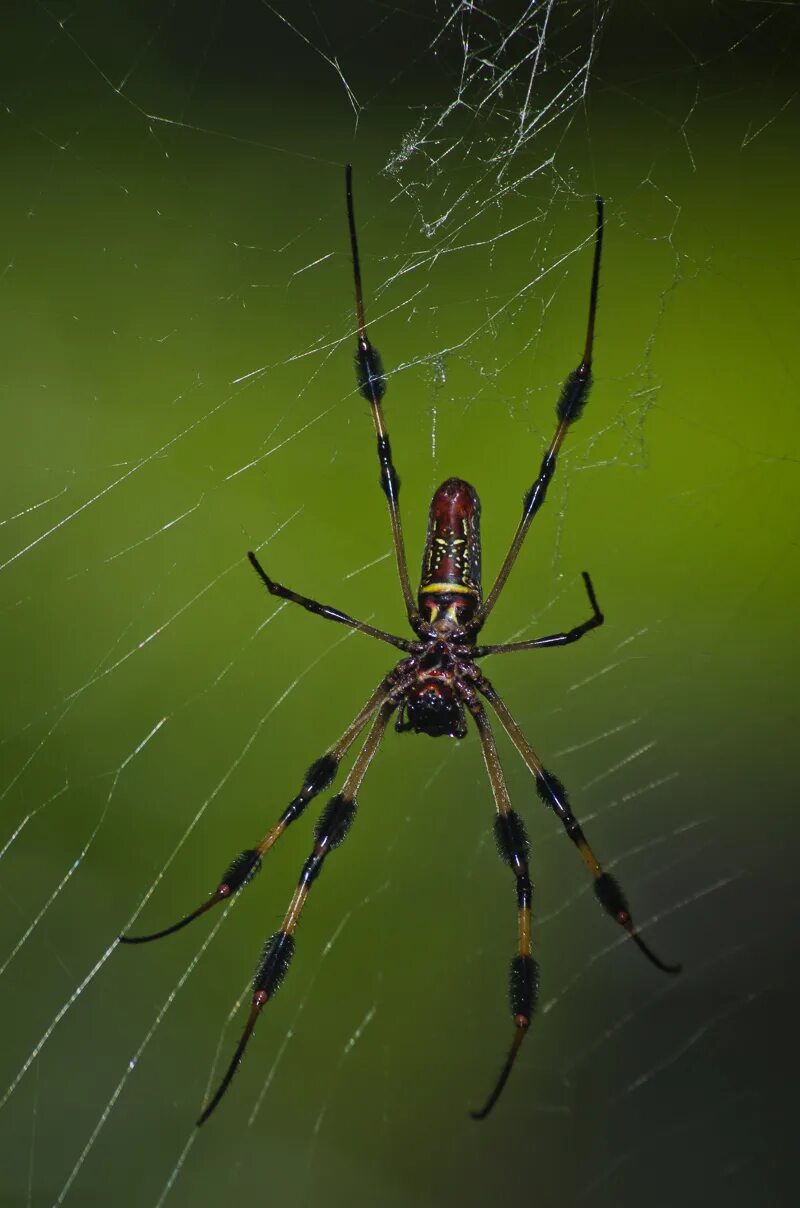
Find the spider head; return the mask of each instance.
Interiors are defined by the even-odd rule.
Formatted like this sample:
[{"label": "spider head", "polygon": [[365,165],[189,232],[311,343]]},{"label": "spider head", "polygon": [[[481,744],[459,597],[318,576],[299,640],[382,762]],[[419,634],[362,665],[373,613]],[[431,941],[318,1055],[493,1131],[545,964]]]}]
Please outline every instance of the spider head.
[{"label": "spider head", "polygon": [[463,739],[467,731],[463,707],[452,685],[445,680],[426,678],[414,683],[407,692],[396,725],[397,732],[412,731],[419,733],[425,733],[432,737],[445,736]]}]

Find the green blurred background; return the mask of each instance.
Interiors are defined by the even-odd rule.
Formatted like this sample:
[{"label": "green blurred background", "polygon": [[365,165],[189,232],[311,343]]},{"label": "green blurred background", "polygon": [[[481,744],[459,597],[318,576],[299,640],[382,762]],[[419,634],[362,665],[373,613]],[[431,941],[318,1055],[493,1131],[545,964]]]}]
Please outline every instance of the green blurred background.
[{"label": "green blurred background", "polygon": [[[791,1022],[796,1013],[795,802],[798,431],[795,363],[798,284],[797,9],[779,4],[383,4],[132,3],[2,4],[2,347],[2,713],[0,1203],[9,1205],[424,1204],[642,1205],[790,1203]],[[161,927],[201,900],[232,856],[258,838],[297,789],[303,769],[338,735],[391,661],[391,651],[270,600],[243,558],[252,546],[281,581],[392,629],[403,628],[368,410],[354,388],[352,290],[343,200],[345,161],[353,160],[370,330],[391,375],[385,405],[398,467],[412,571],[418,566],[430,492],[451,473],[473,480],[483,497],[485,577],[496,569],[553,422],[553,402],[582,345],[595,191],[606,195],[608,220],[592,398],[486,637],[533,636],[577,623],[586,611],[578,572],[591,569],[608,624],[577,647],[496,661],[490,674],[545,760],[567,784],[594,846],[623,883],[655,949],[686,968],[667,980],[641,960],[597,908],[579,860],[506,742],[500,744],[512,794],[531,831],[541,1009],[503,1100],[481,1127],[467,1117],[492,1085],[511,1033],[505,985],[515,934],[513,884],[493,849],[491,799],[474,736],[461,744],[390,734],[367,779],[355,828],[313,891],[287,986],[266,1012],[227,1100],[200,1134],[192,1123],[237,1040],[255,957],[281,915],[309,845],[310,817],[289,832],[235,907],[151,948],[115,950],[121,929]]]}]

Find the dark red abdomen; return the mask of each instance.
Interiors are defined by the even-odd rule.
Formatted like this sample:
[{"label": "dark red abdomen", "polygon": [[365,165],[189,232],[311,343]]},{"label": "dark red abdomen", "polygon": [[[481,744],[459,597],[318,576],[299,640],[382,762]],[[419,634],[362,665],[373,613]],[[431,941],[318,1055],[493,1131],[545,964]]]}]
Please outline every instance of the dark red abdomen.
[{"label": "dark red abdomen", "polygon": [[456,624],[464,624],[475,612],[481,601],[480,502],[477,492],[470,484],[460,478],[449,478],[437,489],[431,501],[418,600],[422,617],[431,622],[447,617]]}]

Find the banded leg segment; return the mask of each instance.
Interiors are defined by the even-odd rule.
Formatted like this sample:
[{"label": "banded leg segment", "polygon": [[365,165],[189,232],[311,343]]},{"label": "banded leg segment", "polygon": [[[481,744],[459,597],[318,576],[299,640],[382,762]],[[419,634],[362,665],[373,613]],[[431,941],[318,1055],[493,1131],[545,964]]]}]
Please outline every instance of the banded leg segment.
[{"label": "banded leg segment", "polygon": [[541,463],[538,475],[524,498],[522,515],[510,547],[495,581],[476,618],[477,626],[483,624],[494,606],[513,567],[533,519],[545,500],[549,484],[555,472],[558,452],[571,425],[579,419],[587,401],[592,382],[591,371],[603,233],[603,200],[599,195],[596,199],[596,223],[593,266],[591,282],[586,338],[582,359],[576,369],[571,372],[564,383],[556,408],[557,428]]},{"label": "banded leg segment", "polygon": [[386,381],[379,352],[370,343],[366,329],[360,266],[355,224],[352,187],[352,167],[348,164],[346,168],[346,197],[354,280],[357,330],[356,372],[359,391],[371,407],[377,442],[377,450],[380,467],[380,483],[388,504],[397,569],[409,621],[415,629],[419,618],[410,583],[399,506],[400,480],[393,462],[390,442],[382,408],[382,401],[386,388]]},{"label": "banded leg segment", "polygon": [[308,768],[299,791],[256,847],[242,851],[223,874],[217,887],[208,899],[177,922],[157,932],[139,936],[120,936],[120,943],[137,944],[159,939],[178,931],[219,903],[231,897],[253,879],[260,869],[262,858],[292,822],[297,820],[313,798],[329,786],[335,776],[342,759],[390,691],[388,676],[376,689],[337,742]]},{"label": "banded leg segment", "polygon": [[408,640],[379,629],[365,622],[360,621],[337,609],[304,596],[271,579],[261,565],[255,553],[248,550],[248,559],[261,580],[271,594],[297,604],[314,614],[343,624],[353,629],[383,641],[405,651],[410,650],[412,644]]},{"label": "banded leg segment", "polygon": [[535,649],[565,646],[579,640],[587,633],[603,624],[605,619],[599,607],[589,573],[584,571],[582,576],[593,612],[590,618],[570,630],[520,642],[478,646],[474,648],[473,657],[477,658],[492,654],[516,652]]},{"label": "banded leg segment", "polygon": [[344,840],[351,826],[356,810],[356,795],[384,734],[395,705],[391,700],[385,700],[377,714],[364,744],[339,793],[327,802],[315,827],[315,843],[301,870],[298,883],[280,927],[267,941],[254,977],[253,994],[249,1016],[233,1057],[217,1090],[197,1121],[200,1126],[207,1120],[219,1103],[235,1074],[261,1011],[281,986],[294,952],[294,934],[312,885],[319,875],[327,855]]},{"label": "banded leg segment", "polygon": [[545,769],[538,756],[501,699],[487,679],[482,675],[477,685],[480,691],[492,705],[503,727],[536,780],[537,793],[542,801],[552,808],[562,823],[566,832],[576,847],[593,879],[595,895],[605,910],[626,932],[651,963],[664,972],[677,974],[681,969],[680,964],[668,964],[662,961],[644,941],[634,926],[629,906],[622,890],[615,878],[604,871],[588,843],[581,827],[572,811],[565,788],[554,774]]},{"label": "banded leg segment", "polygon": [[467,704],[478,728],[484,760],[491,785],[497,813],[494,830],[499,854],[512,871],[516,879],[518,919],[518,951],[510,966],[509,1001],[515,1029],[513,1040],[501,1072],[490,1095],[481,1110],[471,1112],[473,1119],[482,1120],[489,1114],[505,1086],[530,1023],[538,992],[538,967],[531,953],[531,915],[532,889],[528,868],[529,841],[522,820],[512,808],[490,725],[483,706],[474,697],[467,697]]}]

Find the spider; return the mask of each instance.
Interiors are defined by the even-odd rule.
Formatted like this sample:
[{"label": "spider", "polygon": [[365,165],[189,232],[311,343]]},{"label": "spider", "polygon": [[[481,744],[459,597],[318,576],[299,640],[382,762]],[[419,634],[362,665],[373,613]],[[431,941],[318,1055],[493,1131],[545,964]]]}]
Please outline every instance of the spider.
[{"label": "spider", "polygon": [[298,593],[271,579],[253,552],[247,558],[269,593],[400,649],[404,656],[386,675],[336,743],[308,768],[300,789],[258,845],[237,855],[208,900],[174,924],[153,934],[119,937],[126,944],[144,943],[174,933],[251,882],[264,856],[317,795],[330,785],[344,756],[368,725],[368,734],[340,790],[326,804],[315,827],[315,840],[279,930],[267,940],[254,976],[251,1008],[239,1042],[219,1086],[196,1123],[203,1124],[219,1104],[237,1070],[260,1013],[281,986],[295,950],[294,933],[310,891],[329,853],[343,842],[355,817],[357,793],[394,713],[396,730],[462,739],[467,734],[467,714],[476,725],[496,811],[494,830],[499,854],[515,877],[518,921],[518,948],[511,962],[509,997],[515,1032],[503,1067],[483,1107],[470,1115],[483,1120],[496,1103],[508,1079],[535,1009],[539,971],[531,950],[531,883],[528,867],[529,842],[523,822],[512,806],[483,699],[487,701],[533,776],[539,798],[557,815],[590,872],[598,901],[657,969],[676,974],[681,967],[662,962],[636,931],[625,896],[615,879],[602,869],[574,815],[564,785],[544,765],[477,662],[484,656],[567,646],[604,623],[589,573],[581,574],[592,614],[574,628],[525,641],[479,646],[476,639],[501,594],[533,520],[545,500],[561,445],[571,425],[580,418],[589,393],[604,221],[602,197],[596,197],[596,223],[586,339],[581,361],[565,380],[556,407],[557,425],[534,481],[524,497],[521,519],[493,585],[484,600],[481,585],[480,500],[474,487],[459,477],[446,479],[431,500],[418,595],[412,595],[398,502],[400,483],[394,464],[382,406],[386,385],[381,359],[367,335],[354,213],[351,165],[346,166],[346,200],[355,291],[357,342],[355,361],[358,389],[372,409],[382,489],[387,501],[397,570],[413,640],[393,635]]}]

